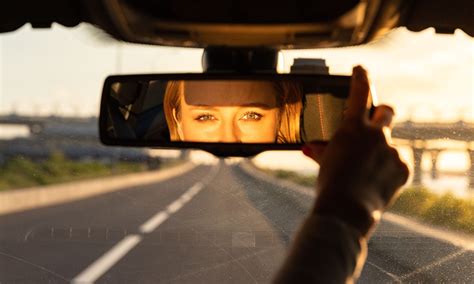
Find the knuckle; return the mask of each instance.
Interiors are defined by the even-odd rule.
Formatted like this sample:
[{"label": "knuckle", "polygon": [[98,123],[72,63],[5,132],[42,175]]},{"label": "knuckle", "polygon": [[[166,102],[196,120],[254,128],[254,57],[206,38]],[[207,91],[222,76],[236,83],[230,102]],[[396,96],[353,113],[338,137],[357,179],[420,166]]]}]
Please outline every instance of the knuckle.
[{"label": "knuckle", "polygon": [[406,183],[409,177],[410,172],[408,167],[404,162],[400,161],[400,167],[401,185],[402,185]]},{"label": "knuckle", "polygon": [[393,147],[389,147],[391,146],[388,147],[391,154],[396,161],[401,161],[399,153],[397,149]]},{"label": "knuckle", "polygon": [[398,186],[405,184],[409,177],[410,172],[408,167],[405,162],[402,161],[400,157],[399,153],[396,149],[391,147],[392,154],[394,158],[395,167],[397,172],[396,175],[398,178]]},{"label": "knuckle", "polygon": [[385,110],[383,111],[387,111],[389,112],[393,115],[395,113],[393,108],[392,107],[388,105],[383,104],[376,107]]},{"label": "knuckle", "polygon": [[387,149],[388,157],[387,157],[390,161],[391,166],[392,170],[393,176],[392,175],[394,185],[397,189],[406,183],[409,177],[410,172],[408,167],[405,162],[403,162],[397,149],[393,147],[388,146]]}]

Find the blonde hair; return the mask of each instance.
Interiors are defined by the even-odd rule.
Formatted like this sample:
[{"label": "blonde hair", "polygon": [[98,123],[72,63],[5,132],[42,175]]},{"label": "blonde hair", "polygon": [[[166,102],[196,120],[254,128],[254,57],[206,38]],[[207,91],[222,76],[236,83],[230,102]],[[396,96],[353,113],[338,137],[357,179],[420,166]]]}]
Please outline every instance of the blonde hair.
[{"label": "blonde hair", "polygon": [[[280,118],[278,132],[276,140],[277,143],[297,143],[301,142],[300,125],[300,119],[303,106],[302,98],[303,94],[299,85],[293,82],[287,81],[278,81],[273,83],[273,84],[279,95],[277,98],[277,102],[280,109]],[[180,141],[177,122],[180,118],[180,109],[181,99],[184,94],[184,83],[183,79],[178,81],[169,81],[165,90],[164,103],[164,111],[170,134],[171,141]]]}]

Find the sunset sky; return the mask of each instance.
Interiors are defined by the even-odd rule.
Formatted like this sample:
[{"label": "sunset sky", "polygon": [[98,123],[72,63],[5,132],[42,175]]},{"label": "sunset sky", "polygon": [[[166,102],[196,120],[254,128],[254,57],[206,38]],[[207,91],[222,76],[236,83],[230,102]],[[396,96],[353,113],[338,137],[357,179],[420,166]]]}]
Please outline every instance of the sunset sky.
[{"label": "sunset sky", "polygon": [[[172,48],[125,44],[120,44],[108,39],[99,31],[85,24],[72,29],[56,26],[50,30],[32,30],[28,25],[15,32],[0,35],[0,113],[17,113],[37,115],[47,115],[51,114],[88,116],[97,115],[103,81],[109,74],[187,72],[201,72],[201,49]],[[453,35],[436,35],[432,28],[416,34],[401,28],[378,41],[365,46],[314,50],[296,50],[283,52],[281,67],[288,72],[294,59],[299,57],[324,58],[333,74],[350,74],[353,65],[362,64],[368,69],[380,102],[395,106],[398,122],[408,119],[428,121],[456,121],[460,119],[474,121],[474,40],[459,30]],[[313,168],[312,163],[293,155],[294,159],[288,159],[288,167]],[[456,166],[466,169],[466,155],[451,161],[446,157],[446,169]]]},{"label": "sunset sky", "polygon": [[[50,30],[34,30],[26,26],[17,31],[0,35],[0,113],[15,111],[21,113],[39,114],[44,115],[52,113],[75,115],[96,115],[102,84],[107,75],[119,73],[132,73],[201,72],[201,49],[172,48],[126,44],[119,44],[107,39],[101,32],[86,25],[82,25],[76,28],[70,29],[57,26]],[[383,39],[366,46],[330,49],[284,51],[283,56],[283,69],[288,71],[295,57],[325,58],[332,73],[349,74],[353,65],[361,64],[368,68],[381,102],[393,104],[396,108],[400,121],[409,117],[422,120],[455,120],[462,119],[474,121],[474,40],[459,30],[453,35],[438,35],[431,29],[418,33],[413,33],[402,28],[391,33]]]}]

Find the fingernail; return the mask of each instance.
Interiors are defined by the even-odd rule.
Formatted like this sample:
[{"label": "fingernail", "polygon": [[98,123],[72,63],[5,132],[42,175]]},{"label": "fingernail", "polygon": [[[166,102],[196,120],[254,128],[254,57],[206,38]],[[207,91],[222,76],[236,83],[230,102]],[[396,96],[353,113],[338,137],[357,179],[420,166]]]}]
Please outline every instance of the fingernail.
[{"label": "fingernail", "polygon": [[368,80],[365,78],[367,78],[365,69],[359,65],[353,68],[353,72],[354,78],[358,81],[364,81]]},{"label": "fingernail", "polygon": [[312,152],[312,151],[308,146],[304,145],[301,150],[302,150],[303,154],[307,156],[311,156]]}]

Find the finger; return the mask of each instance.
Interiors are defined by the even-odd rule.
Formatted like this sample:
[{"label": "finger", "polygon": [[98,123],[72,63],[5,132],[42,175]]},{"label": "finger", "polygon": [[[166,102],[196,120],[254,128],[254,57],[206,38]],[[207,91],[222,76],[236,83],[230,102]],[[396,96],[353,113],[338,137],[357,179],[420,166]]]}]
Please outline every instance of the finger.
[{"label": "finger", "polygon": [[385,148],[385,155],[380,159],[385,160],[381,164],[380,168],[384,168],[386,173],[390,177],[386,177],[389,182],[387,185],[391,185],[386,187],[387,190],[396,190],[406,183],[409,176],[409,170],[406,164],[402,159],[398,150],[393,147],[389,146]]},{"label": "finger", "polygon": [[381,128],[386,127],[390,127],[393,119],[394,113],[393,109],[389,106],[385,105],[381,105],[376,107],[373,115],[370,121],[370,122],[374,127]]},{"label": "finger", "polygon": [[357,66],[353,68],[350,93],[348,100],[348,108],[346,112],[346,119],[353,120],[363,120],[366,114],[367,103],[370,91],[369,81],[366,70],[362,66]]},{"label": "finger", "polygon": [[319,142],[314,142],[306,144],[302,147],[302,152],[307,156],[315,161],[319,164],[320,164],[326,148],[327,147],[327,143]]}]

